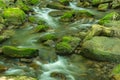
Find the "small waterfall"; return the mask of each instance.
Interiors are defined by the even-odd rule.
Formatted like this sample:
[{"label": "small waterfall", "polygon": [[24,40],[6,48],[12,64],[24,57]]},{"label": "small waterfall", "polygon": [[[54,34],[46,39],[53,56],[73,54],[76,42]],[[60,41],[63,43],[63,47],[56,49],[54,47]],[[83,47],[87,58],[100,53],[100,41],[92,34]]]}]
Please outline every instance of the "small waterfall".
[{"label": "small waterfall", "polygon": [[35,61],[36,63],[42,67],[42,72],[44,72],[40,75],[38,75],[38,79],[41,80],[59,80],[54,78],[55,77],[50,77],[50,74],[53,72],[58,72],[59,74],[59,72],[64,74],[67,79],[68,80],[75,80],[75,79],[72,75],[72,71],[68,69],[70,68],[74,68],[76,67],[68,63],[66,59],[62,57],[58,57],[58,60],[56,62],[47,64],[42,64],[41,62],[37,61]]},{"label": "small waterfall", "polygon": [[53,9],[45,8],[39,9],[37,6],[35,9],[34,7],[34,11],[38,14],[35,15],[37,16],[41,19],[45,21],[49,26],[53,28],[57,28],[59,26],[56,20],[50,16],[49,17],[49,12],[54,11]]},{"label": "small waterfall", "polygon": [[74,9],[75,10],[86,10],[84,8],[78,7],[77,7],[75,2],[70,2],[69,4],[70,8]]}]

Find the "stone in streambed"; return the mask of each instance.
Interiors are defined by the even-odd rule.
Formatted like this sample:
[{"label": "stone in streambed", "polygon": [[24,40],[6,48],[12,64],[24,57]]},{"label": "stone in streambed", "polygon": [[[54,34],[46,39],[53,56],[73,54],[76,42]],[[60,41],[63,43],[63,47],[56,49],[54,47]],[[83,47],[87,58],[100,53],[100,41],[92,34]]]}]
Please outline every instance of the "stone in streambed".
[{"label": "stone in streambed", "polygon": [[118,21],[116,20],[120,20],[120,14],[116,12],[112,11],[114,12],[111,12],[107,14],[101,19],[100,19],[98,23],[100,24],[104,24],[109,23],[115,20]]},{"label": "stone in streambed", "polygon": [[38,50],[33,48],[19,48],[12,46],[3,46],[2,49],[3,54],[6,56],[11,57],[19,58],[26,57],[24,58],[34,57],[38,55]]},{"label": "stone in streambed", "polygon": [[50,2],[52,3],[48,3],[47,6],[48,8],[57,9],[63,10],[64,9],[71,9],[69,7],[65,6],[58,2]]},{"label": "stone in streambed", "polygon": [[120,64],[118,64],[118,65],[114,67],[111,73],[111,77],[115,80],[120,80]]},{"label": "stone in streambed", "polygon": [[103,36],[99,37],[101,36],[97,37],[94,37],[91,39],[84,42],[82,46],[82,53],[81,54],[87,57],[95,60],[104,61],[116,62],[120,61],[120,39],[116,38],[102,37]]},{"label": "stone in streambed", "polygon": [[93,17],[95,15],[89,11],[85,10],[72,10],[70,11],[65,12],[62,16],[61,15],[60,21],[65,22],[72,22],[76,20],[78,20],[85,17]]},{"label": "stone in streambed", "polygon": [[5,19],[6,24],[9,25],[7,24],[19,25],[23,23],[25,21],[26,15],[24,12],[25,11],[20,10],[22,9],[16,8],[8,8],[4,10],[3,15],[3,16]]},{"label": "stone in streambed", "polygon": [[75,50],[75,49],[79,44],[81,40],[81,39],[77,37],[68,36],[64,36],[61,40],[61,41],[57,43],[55,49],[56,49],[56,53],[59,55],[68,55],[72,54],[73,50]]}]

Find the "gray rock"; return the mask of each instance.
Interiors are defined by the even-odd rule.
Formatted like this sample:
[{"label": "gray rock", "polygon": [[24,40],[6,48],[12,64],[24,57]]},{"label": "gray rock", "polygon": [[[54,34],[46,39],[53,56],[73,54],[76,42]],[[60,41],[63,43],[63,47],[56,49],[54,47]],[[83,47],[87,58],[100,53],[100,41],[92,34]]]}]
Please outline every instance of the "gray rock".
[{"label": "gray rock", "polygon": [[82,53],[81,54],[89,58],[102,61],[106,61],[115,62],[120,61],[120,39],[116,38],[112,38],[104,37],[100,36],[102,37],[94,37],[91,39],[84,42],[82,46]]}]

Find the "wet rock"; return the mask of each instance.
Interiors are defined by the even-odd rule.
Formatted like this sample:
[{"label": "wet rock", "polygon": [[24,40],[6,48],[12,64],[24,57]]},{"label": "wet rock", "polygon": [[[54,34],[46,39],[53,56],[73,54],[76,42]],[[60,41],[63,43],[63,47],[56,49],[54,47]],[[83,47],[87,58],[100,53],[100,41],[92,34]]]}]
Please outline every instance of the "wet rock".
[{"label": "wet rock", "polygon": [[89,11],[85,10],[71,10],[73,11],[68,11],[63,14],[60,19],[60,21],[65,22],[72,22],[80,19],[86,17],[93,17],[95,15]]},{"label": "wet rock", "polygon": [[25,21],[26,15],[24,12],[25,11],[20,10],[22,9],[16,8],[7,8],[9,9],[5,9],[3,13],[3,15],[5,19],[6,24],[10,24],[19,25],[21,24]]},{"label": "wet rock", "polygon": [[62,73],[58,72],[53,72],[49,75],[52,77],[62,80],[67,80],[66,76]]},{"label": "wet rock", "polygon": [[26,0],[26,4],[27,3],[31,5],[36,5],[40,3],[40,0]]},{"label": "wet rock", "polygon": [[2,76],[1,75],[0,80],[36,80],[38,79],[26,76]]},{"label": "wet rock", "polygon": [[34,57],[38,55],[38,50],[33,48],[19,48],[12,46],[3,46],[2,49],[4,55],[10,57],[20,58],[25,57],[26,58],[30,57]]},{"label": "wet rock", "polygon": [[92,5],[87,1],[83,1],[85,2],[77,2],[77,6],[80,7],[90,7]]},{"label": "wet rock", "polygon": [[16,6],[22,10],[27,13],[30,11],[32,11],[32,8],[24,3],[22,0],[17,0],[15,4]]},{"label": "wet rock", "polygon": [[91,1],[93,6],[98,6],[100,4],[107,3],[111,3],[113,1],[111,0],[93,0]]},{"label": "wet rock", "polygon": [[71,0],[59,0],[60,3],[64,5],[69,5],[69,1]]},{"label": "wet rock", "polygon": [[106,11],[108,8],[109,4],[107,3],[103,4],[101,4],[98,6],[98,10],[101,11]]},{"label": "wet rock", "polygon": [[82,53],[81,54],[89,58],[96,60],[105,61],[116,62],[120,61],[120,53],[119,55],[120,52],[119,47],[120,49],[120,45],[119,42],[120,44],[120,39],[116,38],[112,38],[104,37],[100,36],[102,37],[99,36],[100,37],[95,36],[97,37],[94,37],[91,39],[84,42],[82,46]]},{"label": "wet rock", "polygon": [[107,14],[101,19],[100,19],[98,23],[100,24],[104,24],[109,23],[115,20],[120,20],[120,14],[116,12],[111,12]]},{"label": "wet rock", "polygon": [[21,62],[30,63],[32,62],[32,59],[22,58],[20,60]]},{"label": "wet rock", "polygon": [[118,0],[114,0],[112,3],[112,9],[119,9],[120,7],[120,1]]},{"label": "wet rock", "polygon": [[79,44],[81,40],[80,38],[76,37],[68,36],[64,36],[61,41],[62,42],[57,43],[56,46],[56,53],[60,55],[69,55],[73,53],[71,52],[75,50],[75,49]]},{"label": "wet rock", "polygon": [[0,0],[0,9],[7,7],[6,6],[5,1],[4,0]]},{"label": "wet rock", "polygon": [[53,17],[58,17],[63,15],[64,13],[64,11],[53,11],[49,12],[49,15]]},{"label": "wet rock", "polygon": [[114,67],[111,73],[111,75],[112,79],[116,80],[120,80],[120,64],[118,64],[118,65]]},{"label": "wet rock", "polygon": [[46,33],[40,37],[38,41],[39,42],[44,42],[48,40],[56,40],[57,37],[56,37],[55,33]]},{"label": "wet rock", "polygon": [[0,62],[0,73],[1,73],[7,70],[8,69],[6,65],[5,65]]},{"label": "wet rock", "polygon": [[71,9],[69,8],[66,6],[65,6],[58,2],[50,2],[52,3],[48,3],[47,6],[48,8],[57,9],[63,10],[64,9]]},{"label": "wet rock", "polygon": [[43,32],[47,30],[49,27],[45,25],[39,25],[35,27],[32,32],[35,33],[39,32]]}]

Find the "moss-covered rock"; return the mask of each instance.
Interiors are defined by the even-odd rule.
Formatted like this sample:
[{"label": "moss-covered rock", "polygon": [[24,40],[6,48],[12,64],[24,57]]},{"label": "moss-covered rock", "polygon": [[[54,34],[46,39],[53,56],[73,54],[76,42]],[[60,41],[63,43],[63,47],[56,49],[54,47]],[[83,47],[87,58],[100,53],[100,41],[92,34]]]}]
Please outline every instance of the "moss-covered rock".
[{"label": "moss-covered rock", "polygon": [[81,40],[79,39],[81,38],[69,36],[64,36],[63,38],[62,36],[61,42],[57,43],[56,48],[56,53],[60,55],[68,55],[72,54],[72,51],[75,50],[75,49],[79,44]]},{"label": "moss-covered rock", "polygon": [[17,7],[21,9],[27,13],[27,12],[31,11],[31,7],[27,5],[21,0],[17,0],[16,5]]},{"label": "moss-covered rock", "polygon": [[65,6],[58,2],[50,2],[52,3],[48,3],[47,6],[48,8],[59,9],[63,10],[64,9],[71,9],[69,8],[66,6]]},{"label": "moss-covered rock", "polygon": [[65,42],[61,42],[57,44],[56,47],[56,53],[60,55],[70,55],[72,51],[72,47],[69,43]]},{"label": "moss-covered rock", "polygon": [[91,0],[93,6],[98,6],[100,4],[107,3],[111,3],[113,1],[111,0]]},{"label": "moss-covered rock", "polygon": [[3,1],[5,0],[0,0],[0,9],[3,8],[7,7],[6,6],[5,2]]},{"label": "moss-covered rock", "polygon": [[82,53],[81,54],[89,58],[96,60],[105,61],[116,62],[120,61],[120,48],[119,50],[120,46],[120,39],[116,38],[112,38],[104,37],[100,36],[102,37],[99,36],[100,37],[95,36],[97,37],[94,37],[91,39],[84,42],[82,46]]},{"label": "moss-covered rock", "polygon": [[69,5],[69,1],[71,0],[59,0],[60,3],[64,5]]},{"label": "moss-covered rock", "polygon": [[49,27],[45,25],[39,25],[37,26],[33,29],[33,33],[46,31]]},{"label": "moss-covered rock", "polygon": [[40,3],[40,0],[26,0],[27,3],[32,5],[36,5]]},{"label": "moss-covered rock", "polygon": [[98,23],[100,24],[104,24],[112,22],[112,20],[120,20],[120,14],[116,12],[111,12],[107,14],[101,19],[100,20]]},{"label": "moss-covered rock", "polygon": [[119,80],[120,78],[120,64],[118,64],[118,65],[114,67],[111,73],[112,78],[115,80]]},{"label": "moss-covered rock", "polygon": [[68,78],[63,74],[65,73],[57,72],[53,72],[49,75],[52,77],[63,80],[66,80]]},{"label": "moss-covered rock", "polygon": [[22,9],[16,8],[8,8],[4,10],[3,15],[6,20],[6,24],[12,24],[17,25],[21,24],[25,21],[26,15],[24,12],[25,11],[20,10]]},{"label": "moss-covered rock", "polygon": [[89,11],[85,10],[74,10],[66,12],[61,16],[60,21],[66,21],[64,22],[74,21],[84,17],[93,17],[95,15]]},{"label": "moss-covered rock", "polygon": [[47,34],[43,34],[38,41],[39,42],[44,42],[48,40],[55,40],[57,38],[55,34],[53,33],[45,33]]},{"label": "moss-covered rock", "polygon": [[21,58],[24,57],[28,58],[29,57],[34,57],[38,55],[38,50],[37,49],[29,48],[19,48],[12,46],[3,46],[2,48],[3,54],[9,57]]},{"label": "moss-covered rock", "polygon": [[101,4],[98,6],[98,10],[101,11],[106,11],[108,9],[109,5],[108,3],[104,3],[106,4]]}]

